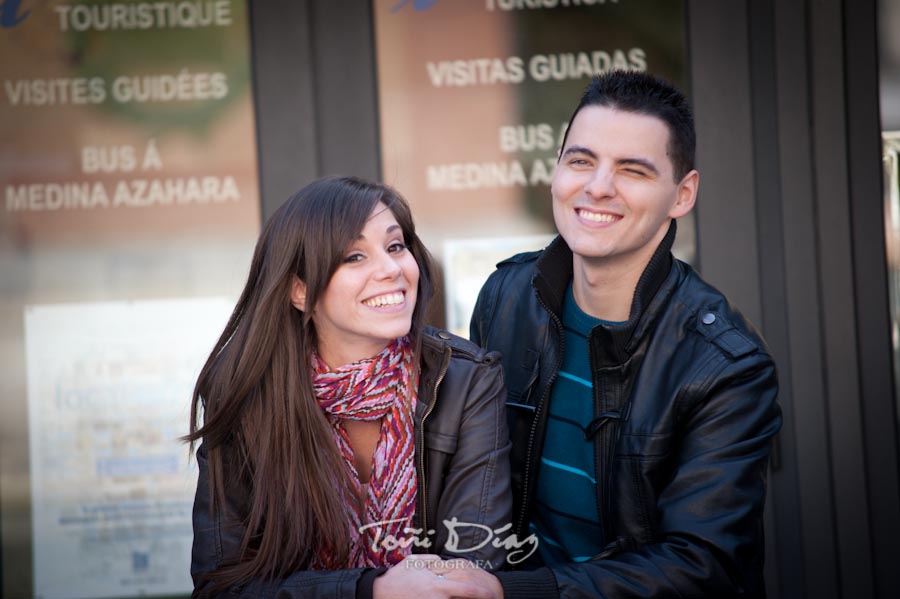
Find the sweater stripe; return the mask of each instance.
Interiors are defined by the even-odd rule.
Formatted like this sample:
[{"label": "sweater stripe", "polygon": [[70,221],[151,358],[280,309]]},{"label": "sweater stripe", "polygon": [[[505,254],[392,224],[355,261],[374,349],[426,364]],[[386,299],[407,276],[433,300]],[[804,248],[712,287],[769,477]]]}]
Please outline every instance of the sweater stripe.
[{"label": "sweater stripe", "polygon": [[560,370],[558,374],[560,376],[568,379],[592,389],[593,385],[591,381],[585,380],[585,379],[561,370]]},{"label": "sweater stripe", "polygon": [[596,484],[596,480],[586,472],[580,469],[576,468],[542,457],[541,462],[546,465],[563,471],[587,478],[592,484]]}]

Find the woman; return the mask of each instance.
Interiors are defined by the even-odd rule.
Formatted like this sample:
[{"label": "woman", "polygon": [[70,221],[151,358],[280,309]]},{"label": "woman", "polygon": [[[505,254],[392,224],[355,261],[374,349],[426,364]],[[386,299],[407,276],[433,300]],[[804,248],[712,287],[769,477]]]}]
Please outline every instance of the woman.
[{"label": "woman", "polygon": [[[194,508],[194,542],[192,567],[196,596],[371,597],[418,596],[436,584],[450,595],[467,592],[447,577],[407,566],[391,568],[414,551],[478,560],[482,566],[501,568],[504,554],[485,533],[510,522],[508,443],[503,405],[505,393],[497,357],[445,332],[423,327],[425,308],[432,293],[430,256],[415,232],[408,205],[392,188],[354,178],[324,178],[303,188],[275,212],[266,224],[256,245],[248,280],[230,319],[201,372],[193,394],[190,441],[203,440],[197,453],[199,476]],[[462,526],[444,526],[455,518]]]}]

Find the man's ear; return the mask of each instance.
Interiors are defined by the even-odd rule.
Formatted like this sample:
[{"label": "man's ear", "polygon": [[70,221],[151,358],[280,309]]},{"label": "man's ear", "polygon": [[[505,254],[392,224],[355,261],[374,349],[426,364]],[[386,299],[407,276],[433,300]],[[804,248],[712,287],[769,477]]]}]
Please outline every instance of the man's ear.
[{"label": "man's ear", "polygon": [[695,169],[686,174],[679,184],[676,193],[676,200],[669,212],[668,216],[676,219],[685,215],[694,207],[699,185],[699,174]]},{"label": "man's ear", "polygon": [[294,274],[291,289],[291,296],[290,294],[291,303],[294,307],[304,313],[306,306],[306,301],[307,289],[306,284],[295,275]]}]

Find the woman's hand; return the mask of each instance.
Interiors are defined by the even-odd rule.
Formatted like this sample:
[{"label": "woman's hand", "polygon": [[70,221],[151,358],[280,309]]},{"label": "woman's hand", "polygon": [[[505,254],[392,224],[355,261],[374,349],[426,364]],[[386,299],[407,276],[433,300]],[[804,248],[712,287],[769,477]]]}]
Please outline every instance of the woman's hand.
[{"label": "woman's hand", "polygon": [[476,587],[483,595],[492,599],[503,599],[504,595],[502,587],[498,579],[491,573],[464,559],[455,559],[432,562],[431,569],[438,577],[443,576],[447,582],[464,583]]},{"label": "woman's hand", "polygon": [[[373,587],[373,599],[448,599],[456,597],[462,599],[502,599],[502,590],[497,579],[485,571],[480,571],[473,575],[465,570],[478,570],[475,566],[464,560],[442,560],[441,556],[430,554],[414,554],[407,557],[375,580]],[[492,578],[497,588],[492,589],[486,580],[476,574]],[[496,589],[500,589],[498,595]]]}]

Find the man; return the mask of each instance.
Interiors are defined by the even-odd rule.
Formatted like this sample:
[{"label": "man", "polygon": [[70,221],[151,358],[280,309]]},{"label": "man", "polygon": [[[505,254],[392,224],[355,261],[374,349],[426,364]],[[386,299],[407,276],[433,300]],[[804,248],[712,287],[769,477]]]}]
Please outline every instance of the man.
[{"label": "man", "polygon": [[647,74],[618,71],[594,79],[576,109],[561,148],[551,187],[554,219],[560,235],[543,251],[517,255],[501,263],[481,291],[470,328],[473,342],[502,353],[508,393],[514,496],[514,530],[520,540],[533,533],[539,541],[538,551],[521,570],[493,574],[461,568],[444,573],[446,578],[468,579],[507,597],[763,597],[763,514],[769,444],[781,425],[775,367],[762,339],[725,297],[670,254],[678,219],[693,208],[700,178],[694,164],[695,133],[690,108],[678,90]]}]

